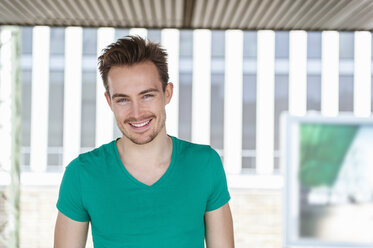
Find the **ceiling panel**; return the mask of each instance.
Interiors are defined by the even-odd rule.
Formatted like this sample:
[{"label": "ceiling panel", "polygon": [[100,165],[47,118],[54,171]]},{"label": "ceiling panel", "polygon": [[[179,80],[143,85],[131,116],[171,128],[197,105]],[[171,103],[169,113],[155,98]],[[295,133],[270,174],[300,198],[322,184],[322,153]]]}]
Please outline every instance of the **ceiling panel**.
[{"label": "ceiling panel", "polygon": [[340,31],[373,30],[373,1],[369,0],[0,0],[0,25],[38,25],[100,27],[104,26],[124,28],[142,27],[149,28],[171,28],[194,29],[198,28],[215,29],[239,29],[256,30],[261,29],[284,30],[336,30]]}]

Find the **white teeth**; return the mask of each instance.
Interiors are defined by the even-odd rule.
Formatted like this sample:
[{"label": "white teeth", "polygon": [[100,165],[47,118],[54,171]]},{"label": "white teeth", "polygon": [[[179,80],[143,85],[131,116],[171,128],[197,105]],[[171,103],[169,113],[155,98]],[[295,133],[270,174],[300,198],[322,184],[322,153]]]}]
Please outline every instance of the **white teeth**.
[{"label": "white teeth", "polygon": [[133,126],[136,127],[142,127],[146,125],[150,122],[150,120],[142,123],[135,123],[137,124],[133,123],[129,123]]}]

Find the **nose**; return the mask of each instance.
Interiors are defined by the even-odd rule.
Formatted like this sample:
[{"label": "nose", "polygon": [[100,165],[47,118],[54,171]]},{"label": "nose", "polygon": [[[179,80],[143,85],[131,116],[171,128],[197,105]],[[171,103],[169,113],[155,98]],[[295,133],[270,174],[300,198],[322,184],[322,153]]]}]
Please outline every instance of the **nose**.
[{"label": "nose", "polygon": [[133,102],[131,108],[131,116],[136,119],[140,118],[141,116],[142,111],[142,107],[141,107],[140,103],[136,102]]}]

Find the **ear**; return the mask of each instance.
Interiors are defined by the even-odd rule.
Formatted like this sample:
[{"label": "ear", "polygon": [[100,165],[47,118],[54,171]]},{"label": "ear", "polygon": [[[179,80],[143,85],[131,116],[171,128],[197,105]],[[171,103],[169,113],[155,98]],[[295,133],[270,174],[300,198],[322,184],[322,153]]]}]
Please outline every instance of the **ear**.
[{"label": "ear", "polygon": [[168,104],[171,100],[173,93],[173,86],[174,86],[171,82],[169,83],[168,83],[165,89],[165,103]]},{"label": "ear", "polygon": [[112,109],[112,104],[110,96],[107,91],[106,93],[105,91],[105,94],[104,94],[108,104],[111,109]]}]

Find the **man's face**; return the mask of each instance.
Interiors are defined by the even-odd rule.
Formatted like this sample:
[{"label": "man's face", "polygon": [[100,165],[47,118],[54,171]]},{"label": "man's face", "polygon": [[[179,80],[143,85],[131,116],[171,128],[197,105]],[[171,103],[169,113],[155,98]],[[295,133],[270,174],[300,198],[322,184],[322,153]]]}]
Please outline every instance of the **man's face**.
[{"label": "man's face", "polygon": [[166,116],[165,109],[165,105],[169,103],[172,97],[173,85],[169,83],[164,92],[162,86],[156,66],[150,61],[140,63],[130,66],[115,66],[111,68],[108,74],[108,83],[110,95],[105,94],[107,100],[115,116],[117,124],[123,135],[135,144],[145,144],[151,142],[160,132],[165,131],[165,122]]}]

